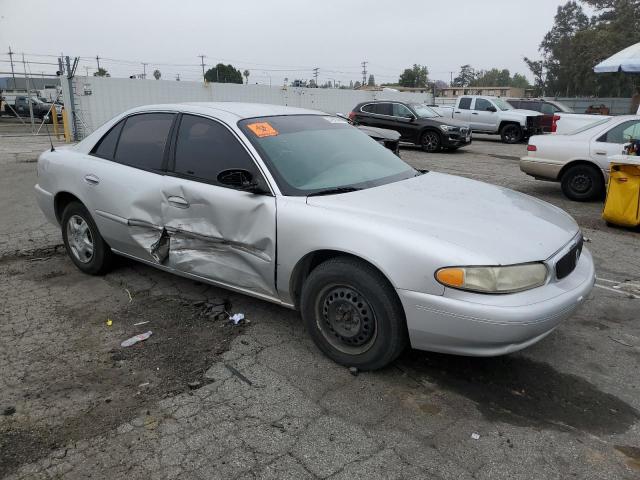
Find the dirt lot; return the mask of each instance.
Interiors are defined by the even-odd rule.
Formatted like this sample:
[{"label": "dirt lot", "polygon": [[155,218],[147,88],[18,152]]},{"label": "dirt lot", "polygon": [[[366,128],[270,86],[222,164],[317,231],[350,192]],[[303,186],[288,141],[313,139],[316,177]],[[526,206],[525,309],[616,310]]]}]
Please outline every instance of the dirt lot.
[{"label": "dirt lot", "polygon": [[[32,188],[36,181],[34,159],[48,144],[46,137],[1,137],[0,142],[0,200],[6,209],[0,219],[0,477],[13,479],[86,478],[327,478],[542,479],[591,478],[640,479],[640,273],[640,232],[608,228],[600,218],[601,204],[566,201],[556,184],[533,181],[518,170],[517,158],[524,153],[524,145],[505,146],[488,136],[457,152],[429,155],[413,148],[403,148],[402,157],[415,166],[469,177],[518,190],[550,202],[570,212],[582,226],[597,264],[598,286],[580,311],[542,342],[518,354],[492,359],[476,359],[409,351],[389,369],[355,376],[324,358],[307,337],[295,312],[123,260],[112,273],[100,278],[83,276],[62,253],[59,230],[45,222],[33,199]],[[227,310],[244,313],[251,323],[236,328],[212,314],[226,301]],[[120,341],[151,329],[151,338],[130,348],[120,348]]]}]

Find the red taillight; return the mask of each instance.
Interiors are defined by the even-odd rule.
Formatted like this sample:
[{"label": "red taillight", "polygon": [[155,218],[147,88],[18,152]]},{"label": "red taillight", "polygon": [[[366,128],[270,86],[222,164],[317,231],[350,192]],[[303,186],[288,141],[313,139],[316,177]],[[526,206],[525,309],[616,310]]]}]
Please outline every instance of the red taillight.
[{"label": "red taillight", "polygon": [[532,152],[533,152],[537,151],[537,147],[534,145],[530,145],[530,143],[527,147],[527,151]]},{"label": "red taillight", "polygon": [[356,113],[353,111],[351,111],[348,115],[349,119],[352,121],[354,121],[356,116]]},{"label": "red taillight", "polygon": [[560,120],[561,117],[557,115],[554,115],[552,121],[551,129],[551,133],[556,133],[557,129],[557,121]]}]

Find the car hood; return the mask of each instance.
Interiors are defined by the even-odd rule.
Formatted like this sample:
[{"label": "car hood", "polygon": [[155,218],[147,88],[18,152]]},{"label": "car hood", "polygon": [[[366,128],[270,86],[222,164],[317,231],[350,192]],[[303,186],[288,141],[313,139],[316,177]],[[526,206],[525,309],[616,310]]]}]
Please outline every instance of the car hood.
[{"label": "car hood", "polygon": [[515,113],[526,116],[542,116],[544,115],[540,112],[535,111],[531,110],[519,109],[511,109],[513,110],[508,110],[505,112],[514,113]]},{"label": "car hood", "polygon": [[529,196],[508,189],[461,177],[431,172],[417,177],[377,187],[344,194],[308,198],[307,203],[312,206],[329,209],[355,217],[352,221],[375,222],[377,229],[385,229],[388,235],[410,236],[418,241],[425,240],[424,245],[447,244],[446,251],[456,251],[456,257],[447,260],[489,265],[513,264],[546,260],[569,242],[578,233],[579,228],[573,218],[557,207]]}]

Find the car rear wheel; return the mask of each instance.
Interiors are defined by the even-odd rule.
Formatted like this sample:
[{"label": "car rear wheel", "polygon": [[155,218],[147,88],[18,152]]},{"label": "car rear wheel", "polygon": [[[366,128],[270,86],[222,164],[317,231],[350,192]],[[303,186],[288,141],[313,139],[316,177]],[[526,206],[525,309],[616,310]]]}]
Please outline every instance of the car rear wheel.
[{"label": "car rear wheel", "polygon": [[604,190],[604,182],[601,174],[594,167],[587,165],[576,165],[567,169],[562,176],[561,181],[562,191],[569,199],[577,201],[586,201],[601,198]]},{"label": "car rear wheel", "polygon": [[512,144],[519,143],[523,138],[523,134],[522,130],[520,126],[516,124],[507,124],[502,127],[500,132],[501,138],[503,143]]},{"label": "car rear wheel", "polygon": [[442,143],[440,134],[437,132],[431,130],[424,132],[421,138],[421,146],[424,151],[431,153],[439,151]]},{"label": "car rear wheel", "polygon": [[324,262],[313,270],[303,285],[301,300],[301,314],[311,337],[322,352],[334,361],[340,364],[365,370],[372,370],[382,368],[397,358],[406,346],[408,337],[403,309],[391,285],[378,271],[366,263],[346,257],[339,257]]},{"label": "car rear wheel", "polygon": [[71,202],[64,210],[62,217],[62,233],[64,245],[69,256],[76,266],[85,273],[93,275],[100,275],[106,273],[112,265],[113,253],[101,236],[94,221],[85,206],[78,202]]}]

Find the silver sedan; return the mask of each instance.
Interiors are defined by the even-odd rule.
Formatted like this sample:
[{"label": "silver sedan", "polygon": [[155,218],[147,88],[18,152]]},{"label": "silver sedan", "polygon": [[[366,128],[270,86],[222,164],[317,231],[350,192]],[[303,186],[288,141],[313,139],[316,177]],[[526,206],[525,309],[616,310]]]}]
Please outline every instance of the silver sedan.
[{"label": "silver sedan", "polygon": [[554,206],[510,190],[467,179],[413,169],[387,149],[340,118],[315,111],[278,106],[232,103],[150,105],[133,109],[108,122],[74,147],[47,151],[38,158],[37,200],[44,214],[61,228],[66,251],[79,269],[89,274],[106,273],[115,253],[164,270],[298,309],[314,341],[325,354],[341,364],[367,369],[381,368],[396,358],[409,343],[413,348],[464,355],[493,356],[520,350],[542,339],[573,313],[592,289],[595,277],[593,262],[575,220]]}]

